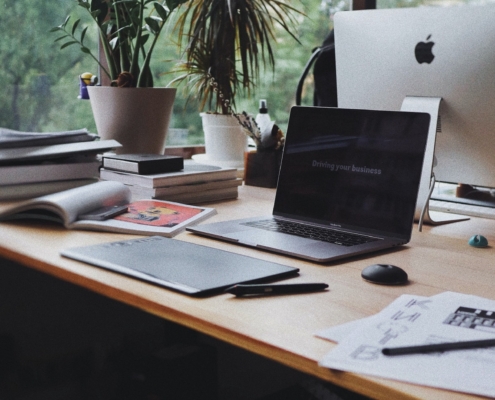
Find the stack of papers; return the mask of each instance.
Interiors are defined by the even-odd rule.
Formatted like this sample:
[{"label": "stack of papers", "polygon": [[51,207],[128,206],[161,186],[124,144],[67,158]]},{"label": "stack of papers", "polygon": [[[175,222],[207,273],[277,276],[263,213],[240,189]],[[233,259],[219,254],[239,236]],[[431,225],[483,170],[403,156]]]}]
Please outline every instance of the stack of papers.
[{"label": "stack of papers", "polygon": [[495,339],[495,301],[475,296],[451,292],[447,292],[431,297],[402,295],[379,313],[373,316],[318,332],[317,336],[340,343],[320,361],[320,365],[329,368],[365,374],[439,388],[493,397],[495,396],[495,347],[395,356],[384,356],[381,351],[385,347],[411,346],[436,343],[488,339]]}]

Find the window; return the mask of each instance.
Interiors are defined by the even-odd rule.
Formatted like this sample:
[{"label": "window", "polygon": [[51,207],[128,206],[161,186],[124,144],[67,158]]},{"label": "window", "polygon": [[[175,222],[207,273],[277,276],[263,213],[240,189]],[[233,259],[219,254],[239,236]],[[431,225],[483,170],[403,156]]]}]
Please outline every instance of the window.
[{"label": "window", "polygon": [[[62,23],[67,15],[72,14],[74,19],[81,18],[81,24],[88,24],[87,16],[74,1],[61,0],[39,1],[34,3],[30,0],[0,0],[0,30],[5,33],[0,45],[0,58],[3,68],[3,89],[0,98],[0,126],[27,131],[55,131],[87,127],[91,131],[96,132],[89,101],[77,99],[79,92],[79,75],[86,71],[96,73],[96,64],[74,45],[60,51],[60,43],[55,43],[58,34],[48,33],[51,28]],[[300,75],[314,47],[320,45],[332,27],[332,16],[336,11],[350,9],[350,0],[293,0],[292,4],[306,13],[307,17],[299,16],[298,34],[300,45],[280,28],[275,48],[276,70],[262,71],[257,88],[253,93],[237,100],[237,111],[246,111],[253,114],[257,113],[259,98],[267,99],[270,115],[285,132],[290,108],[294,103],[295,90]],[[203,142],[201,122],[196,102],[187,99],[182,87],[179,87],[171,127],[173,131],[168,138],[168,144],[199,144]],[[164,36],[153,67],[157,73],[156,85],[166,85],[172,78],[167,72],[179,56],[174,45],[168,45]],[[452,4],[452,1],[425,0],[376,0],[377,8],[446,4]],[[309,76],[303,95],[303,104],[312,105],[312,82]],[[88,32],[86,41],[92,39],[96,50],[96,32]],[[354,0],[368,6],[373,0]],[[464,0],[468,2],[480,0]]]}]

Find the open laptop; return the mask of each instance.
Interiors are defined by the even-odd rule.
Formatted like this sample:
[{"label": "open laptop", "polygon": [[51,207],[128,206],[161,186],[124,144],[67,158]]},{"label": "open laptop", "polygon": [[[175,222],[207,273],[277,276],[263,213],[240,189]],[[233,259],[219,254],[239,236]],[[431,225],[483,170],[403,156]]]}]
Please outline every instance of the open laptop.
[{"label": "open laptop", "polygon": [[272,215],[203,225],[187,228],[191,232],[243,245],[319,262],[324,262],[371,252],[404,244],[410,240],[430,118],[429,114],[412,112],[363,110],[316,107],[293,107],[291,111]]}]

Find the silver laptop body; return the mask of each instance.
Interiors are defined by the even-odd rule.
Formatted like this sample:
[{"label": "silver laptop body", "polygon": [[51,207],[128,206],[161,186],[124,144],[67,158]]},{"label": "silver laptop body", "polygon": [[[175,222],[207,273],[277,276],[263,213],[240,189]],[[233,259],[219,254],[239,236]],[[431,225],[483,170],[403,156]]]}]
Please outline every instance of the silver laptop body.
[{"label": "silver laptop body", "polygon": [[[214,238],[269,251],[319,262],[324,262],[389,248],[407,243],[410,239],[417,195],[430,118],[428,114],[408,112],[378,111],[315,107],[293,107],[291,111],[273,211],[270,216],[228,221],[189,227],[188,231]],[[316,228],[321,232],[286,233],[288,228],[273,227],[286,221],[309,229]],[[328,240],[328,235],[338,237]]]}]

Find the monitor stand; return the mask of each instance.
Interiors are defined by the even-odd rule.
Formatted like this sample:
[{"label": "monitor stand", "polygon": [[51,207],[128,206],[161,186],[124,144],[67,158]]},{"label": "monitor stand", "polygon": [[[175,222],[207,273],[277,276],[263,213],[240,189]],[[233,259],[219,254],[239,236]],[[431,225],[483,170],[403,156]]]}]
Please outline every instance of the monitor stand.
[{"label": "monitor stand", "polygon": [[423,223],[437,225],[467,220],[470,218],[464,216],[433,211],[430,212],[428,205],[435,183],[433,171],[435,160],[434,153],[440,104],[442,99],[437,97],[406,96],[401,107],[401,111],[424,112],[430,114],[431,118],[422,172],[415,213],[415,221],[418,221],[418,227],[421,232]]}]

